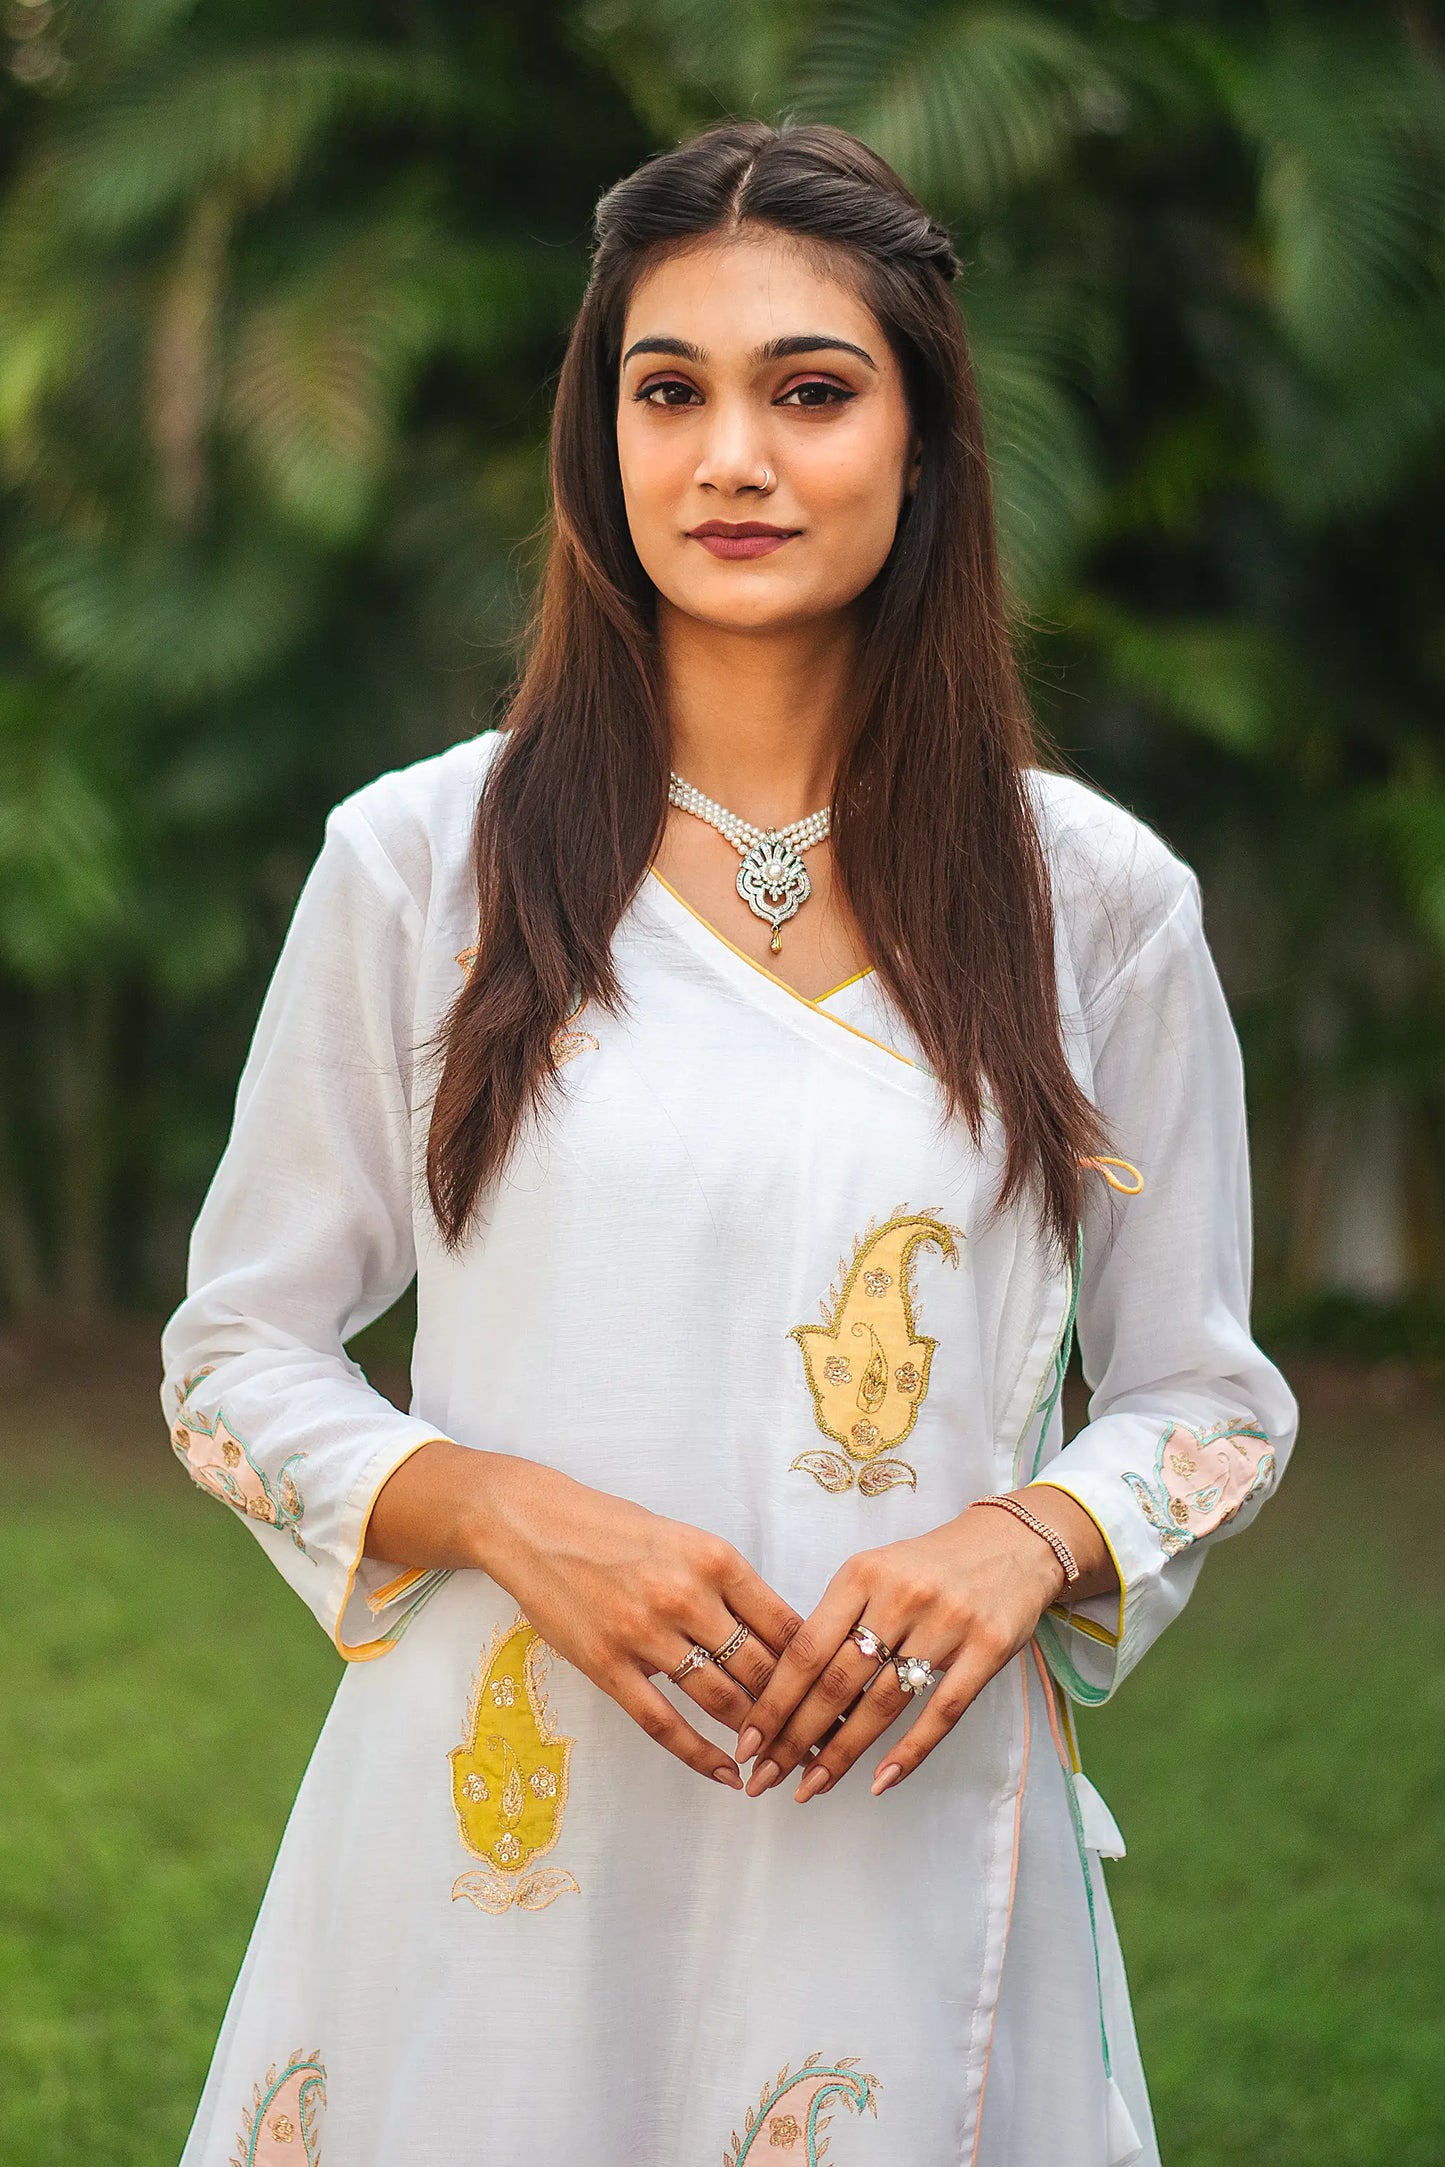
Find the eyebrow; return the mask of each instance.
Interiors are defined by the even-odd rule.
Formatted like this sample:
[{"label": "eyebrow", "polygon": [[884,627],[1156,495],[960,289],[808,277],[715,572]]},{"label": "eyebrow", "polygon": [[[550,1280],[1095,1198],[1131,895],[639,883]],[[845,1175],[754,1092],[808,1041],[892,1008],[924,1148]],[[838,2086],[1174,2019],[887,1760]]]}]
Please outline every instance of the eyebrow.
[{"label": "eyebrow", "polygon": [[[749,358],[758,365],[802,355],[830,351],[846,352],[861,360],[876,373],[877,364],[865,349],[838,336],[822,333],[800,333],[774,339],[753,350]],[[703,365],[709,358],[708,351],[679,338],[663,336],[648,336],[634,342],[621,357],[621,367],[639,353],[661,354]]]}]

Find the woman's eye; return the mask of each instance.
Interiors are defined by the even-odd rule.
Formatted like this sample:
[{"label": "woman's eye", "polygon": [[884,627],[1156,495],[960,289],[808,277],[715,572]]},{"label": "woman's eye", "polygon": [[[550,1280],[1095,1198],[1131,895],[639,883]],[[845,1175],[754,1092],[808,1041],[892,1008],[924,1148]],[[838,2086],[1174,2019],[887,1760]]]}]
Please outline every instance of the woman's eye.
[{"label": "woman's eye", "polygon": [[678,407],[688,404],[696,397],[695,388],[682,379],[664,379],[651,381],[634,394],[635,401],[661,407]]},{"label": "woman's eye", "polygon": [[814,408],[847,403],[856,395],[845,387],[825,380],[810,380],[790,387],[776,403],[796,403],[799,407]]}]

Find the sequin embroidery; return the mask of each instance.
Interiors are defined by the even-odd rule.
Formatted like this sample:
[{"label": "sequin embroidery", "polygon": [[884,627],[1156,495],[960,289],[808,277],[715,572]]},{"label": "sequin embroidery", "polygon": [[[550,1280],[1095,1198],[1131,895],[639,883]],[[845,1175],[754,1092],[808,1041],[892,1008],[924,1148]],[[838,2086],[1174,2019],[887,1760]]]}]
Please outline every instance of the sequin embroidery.
[{"label": "sequin embroidery", "polygon": [[741,2131],[733,2130],[724,2157],[724,2167],[744,2167],[755,2147],[766,2141],[769,2153],[813,2167],[824,2160],[832,2140],[822,2135],[831,2121],[835,2103],[840,2100],[851,2114],[861,2115],[865,2108],[877,2119],[878,2077],[857,2071],[858,2056],[848,2056],[828,2065],[814,2052],[793,2075],[785,2064],[775,2078],[763,2084],[756,2107],[748,2107]]},{"label": "sequin embroidery", "polygon": [[544,1675],[549,1649],[520,1611],[509,1626],[495,1628],[480,1668],[467,1713],[465,1741],[450,1753],[453,1800],[461,1842],[484,1865],[459,1876],[452,1889],[453,1901],[464,1896],[479,1908],[497,1915],[511,1908],[539,1911],[565,1892],[581,1893],[569,1870],[534,1864],[554,1847],[561,1832],[573,1740],[556,1732],[546,1705]]},{"label": "sequin embroidery", "polygon": [[1235,1517],[1245,1504],[1272,1486],[1276,1461],[1267,1434],[1250,1418],[1240,1418],[1201,1432],[1180,1421],[1168,1426],[1159,1440],[1151,1477],[1127,1471],[1122,1477],[1159,1539],[1166,1556],[1173,1556]]},{"label": "sequin embroidery", "polygon": [[229,2167],[318,2167],[320,2126],[326,2105],[326,2072],[318,2054],[296,2051],[279,2072],[272,2063],[262,2084],[253,2085],[252,2104],[243,2111],[242,2129],[237,2138],[237,2156],[232,2159]]},{"label": "sequin embroidery", "polygon": [[[917,1486],[917,1472],[908,1461],[891,1456],[911,1431],[926,1395],[935,1339],[916,1334],[912,1262],[920,1246],[931,1245],[956,1266],[962,1236],[931,1214],[911,1214],[902,1206],[884,1224],[867,1228],[821,1306],[824,1324],[798,1326],[789,1334],[801,1348],[818,1429],[844,1448],[842,1453],[814,1447],[792,1460],[791,1468],[808,1473],[824,1489],[837,1494],[856,1486],[861,1494],[872,1497],[898,1485]],[[858,1344],[862,1367],[857,1372],[838,1346],[842,1340]]]}]

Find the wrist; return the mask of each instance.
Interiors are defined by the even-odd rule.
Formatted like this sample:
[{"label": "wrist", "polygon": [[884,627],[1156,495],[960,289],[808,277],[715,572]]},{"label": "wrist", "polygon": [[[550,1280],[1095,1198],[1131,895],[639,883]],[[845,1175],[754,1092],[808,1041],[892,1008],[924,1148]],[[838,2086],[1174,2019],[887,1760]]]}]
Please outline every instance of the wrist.
[{"label": "wrist", "polygon": [[1021,1532],[1020,1554],[1033,1556],[1043,1579],[1044,1592],[1040,1607],[1041,1611],[1062,1600],[1080,1580],[1080,1569],[1071,1549],[1061,1534],[1037,1511],[1027,1495],[1010,1493],[979,1498],[967,1509],[991,1508],[1000,1520],[1006,1515]]}]

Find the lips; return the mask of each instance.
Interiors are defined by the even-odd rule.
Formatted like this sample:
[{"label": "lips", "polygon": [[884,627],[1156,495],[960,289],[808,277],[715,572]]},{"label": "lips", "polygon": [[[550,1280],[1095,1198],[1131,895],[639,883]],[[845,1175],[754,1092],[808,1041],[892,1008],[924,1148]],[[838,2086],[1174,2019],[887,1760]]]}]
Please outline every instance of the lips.
[{"label": "lips", "polygon": [[794,538],[797,531],[758,522],[731,523],[713,520],[689,531],[689,535],[716,557],[727,559],[753,558],[768,554]]}]

